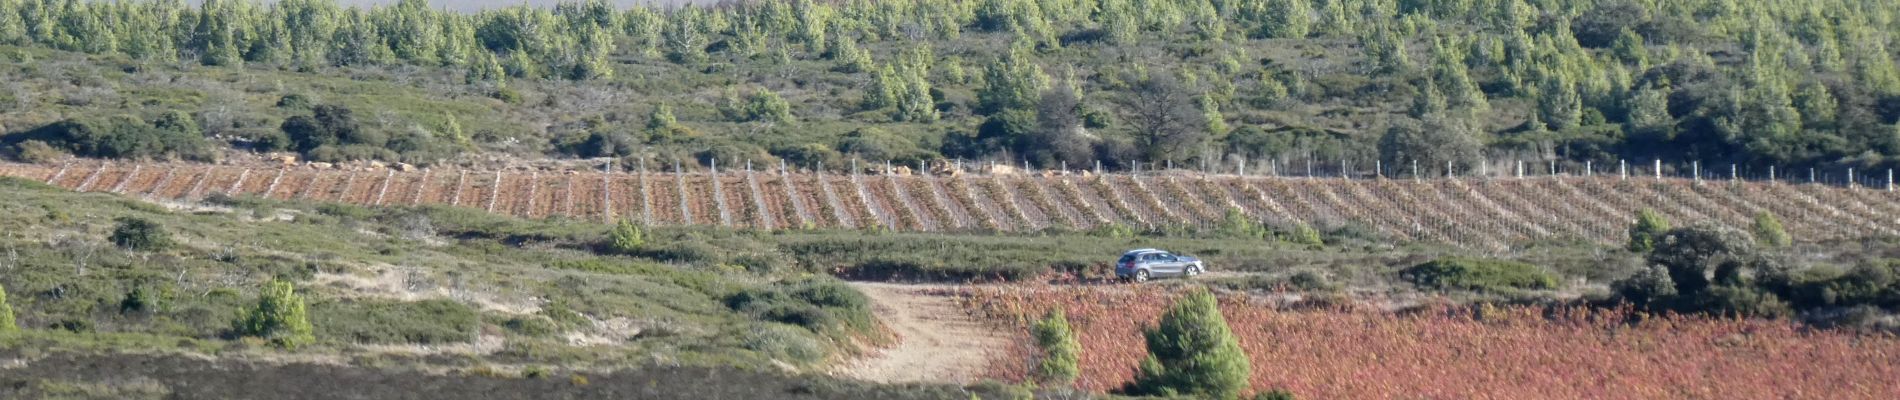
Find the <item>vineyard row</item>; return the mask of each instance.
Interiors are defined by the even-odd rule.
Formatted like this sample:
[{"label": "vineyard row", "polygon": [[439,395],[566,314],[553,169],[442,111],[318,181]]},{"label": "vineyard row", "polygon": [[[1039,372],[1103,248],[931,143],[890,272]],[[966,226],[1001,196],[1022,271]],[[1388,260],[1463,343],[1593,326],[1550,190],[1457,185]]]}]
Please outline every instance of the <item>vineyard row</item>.
[{"label": "vineyard row", "polygon": [[1561,176],[1508,179],[1437,179],[1417,180],[1245,177],[1230,175],[1099,175],[1087,176],[967,175],[952,176],[840,175],[744,171],[706,173],[509,172],[444,170],[398,171],[351,171],[298,168],[245,168],[219,165],[75,163],[59,166],[0,163],[0,175],[24,178],[83,192],[110,192],[154,200],[195,200],[219,193],[287,200],[331,201],[373,206],[452,205],[529,218],[560,216],[605,221],[627,218],[653,225],[703,225],[776,229],[806,227],[940,232],[985,231],[1087,230],[1112,225],[1146,228],[1169,226],[1209,227],[1220,223],[1234,209],[1253,220],[1286,225],[1301,223],[1323,228],[1355,223],[1393,238],[1450,244],[1467,248],[1500,250],[1524,241],[1575,238],[1611,243],[1620,241],[1638,209],[1651,208],[1681,225],[1707,223],[1745,229],[1759,212],[1776,215],[1792,235],[1805,241],[1900,234],[1900,195],[1881,188],[1779,183]]}]

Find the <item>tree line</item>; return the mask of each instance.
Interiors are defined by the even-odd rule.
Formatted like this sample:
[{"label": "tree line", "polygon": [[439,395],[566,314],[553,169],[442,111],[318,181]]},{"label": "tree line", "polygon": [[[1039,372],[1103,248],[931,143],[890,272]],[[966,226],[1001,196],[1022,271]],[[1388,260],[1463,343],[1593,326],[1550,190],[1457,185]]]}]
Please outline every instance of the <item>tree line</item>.
[{"label": "tree line", "polygon": [[[317,73],[345,67],[416,66],[451,71],[463,84],[505,88],[511,80],[616,81],[631,63],[687,66],[716,73],[717,66],[817,62],[850,79],[851,110],[881,116],[852,123],[906,127],[935,124],[960,127],[938,140],[923,140],[905,127],[897,145],[830,149],[864,156],[1010,158],[1045,166],[1177,162],[1223,163],[1303,154],[1334,158],[1379,158],[1393,165],[1416,162],[1432,175],[1447,165],[1464,171],[1487,156],[1599,162],[1655,158],[1788,166],[1892,166],[1900,144],[1900,71],[1895,65],[1896,8],[1884,0],[1749,1],[1717,0],[1049,0],[731,1],[709,6],[617,8],[599,0],[456,14],[417,0],[370,8],[344,7],[330,0],[207,0],[194,7],[179,1],[0,0],[0,43],[124,57],[144,63],[287,69]],[[761,88],[731,95],[718,114],[728,122],[798,123],[814,108]],[[663,144],[667,136],[597,137],[576,143]],[[596,146],[566,146],[568,154],[619,154]],[[766,151],[787,159],[814,151],[793,146]]]}]

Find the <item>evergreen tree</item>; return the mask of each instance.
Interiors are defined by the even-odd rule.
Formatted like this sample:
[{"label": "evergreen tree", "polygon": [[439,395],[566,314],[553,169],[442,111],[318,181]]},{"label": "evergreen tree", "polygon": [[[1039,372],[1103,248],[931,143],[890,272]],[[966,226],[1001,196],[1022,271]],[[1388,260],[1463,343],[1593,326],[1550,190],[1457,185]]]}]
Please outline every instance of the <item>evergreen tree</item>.
[{"label": "evergreen tree", "polygon": [[1631,98],[1627,101],[1628,113],[1625,121],[1631,137],[1648,143],[1661,144],[1674,139],[1675,118],[1668,112],[1668,89],[1643,88],[1633,92]]},{"label": "evergreen tree", "polygon": [[1766,247],[1775,248],[1787,247],[1791,244],[1792,239],[1775,216],[1763,210],[1754,216],[1752,230],[1758,243]]},{"label": "evergreen tree", "polygon": [[861,101],[861,108],[868,110],[877,110],[896,105],[898,94],[904,90],[904,83],[897,74],[894,68],[887,64],[874,71]]},{"label": "evergreen tree", "polygon": [[897,121],[925,122],[934,122],[939,118],[934,99],[931,94],[932,89],[929,81],[925,78],[924,73],[918,70],[913,70],[906,75],[907,81],[902,85],[903,91],[898,93],[897,100],[897,112],[893,115]]},{"label": "evergreen tree", "polygon": [[232,66],[241,65],[242,61],[238,40],[237,25],[241,23],[236,4],[245,0],[205,0],[200,7],[198,20],[193,31],[189,49],[197,54],[202,64],[216,66]]},{"label": "evergreen tree", "polygon": [[0,44],[11,45],[25,45],[29,40],[26,21],[21,15],[25,10],[24,0],[0,0]]},{"label": "evergreen tree", "polygon": [[1562,131],[1572,129],[1580,126],[1582,114],[1582,99],[1574,84],[1557,73],[1545,73],[1538,87],[1538,117],[1552,130]]},{"label": "evergreen tree", "polygon": [[1802,117],[1803,126],[1813,129],[1824,129],[1833,127],[1839,111],[1839,104],[1826,85],[1811,82],[1801,86],[1794,96],[1795,109]]},{"label": "evergreen tree", "polygon": [[1637,221],[1629,230],[1629,240],[1627,247],[1631,252],[1646,253],[1655,249],[1660,239],[1671,229],[1667,220],[1659,214],[1649,209],[1643,209],[1638,212]]},{"label": "evergreen tree", "polygon": [[1641,67],[1647,65],[1648,53],[1643,37],[1632,30],[1625,28],[1612,44],[1612,52],[1618,59],[1627,64]]},{"label": "evergreen tree", "polygon": [[1029,55],[1030,50],[1025,43],[1019,41],[1004,55],[986,69],[984,86],[979,89],[977,94],[981,109],[990,112],[1014,109],[1025,109],[1035,104],[1041,91],[1048,87],[1050,79]]},{"label": "evergreen tree", "polygon": [[1068,385],[1073,383],[1079,372],[1079,359],[1081,348],[1065,314],[1059,309],[1053,309],[1032,327],[1032,333],[1041,352],[1035,373],[1037,380],[1045,384]]},{"label": "evergreen tree", "polygon": [[382,32],[382,37],[396,59],[423,64],[430,64],[436,61],[438,43],[441,37],[440,30],[433,12],[426,0],[399,0],[394,6],[380,9],[376,19]]},{"label": "evergreen tree", "polygon": [[669,130],[679,126],[669,106],[665,104],[661,104],[650,114],[646,125],[646,129],[653,131]]},{"label": "evergreen tree", "polygon": [[623,219],[619,221],[610,233],[610,240],[609,247],[616,252],[623,254],[633,254],[642,249],[646,242],[644,229],[630,220]]},{"label": "evergreen tree", "polygon": [[304,297],[295,293],[292,283],[283,281],[271,281],[259,296],[257,304],[246,312],[243,318],[236,321],[234,330],[241,335],[266,339],[283,348],[292,349],[315,341],[313,328],[308,319]]},{"label": "evergreen tree", "polygon": [[766,88],[759,88],[754,93],[747,97],[744,109],[744,114],[747,121],[759,122],[782,123],[792,122],[793,118],[790,111],[790,104],[776,93]]},{"label": "evergreen tree", "polygon": [[1219,399],[1235,399],[1246,388],[1251,369],[1249,361],[1219,310],[1215,297],[1205,289],[1196,289],[1174,303],[1161,317],[1157,326],[1143,330],[1149,356],[1140,365],[1131,392],[1167,396],[1188,396]]},{"label": "evergreen tree", "polygon": [[1100,3],[1099,22],[1111,44],[1126,45],[1136,43],[1141,30],[1139,24],[1137,11],[1133,10],[1129,0],[1104,0]]},{"label": "evergreen tree", "polygon": [[1261,36],[1272,38],[1289,39],[1297,39],[1304,38],[1310,34],[1312,21],[1310,16],[1312,12],[1309,0],[1269,0],[1260,31]]}]

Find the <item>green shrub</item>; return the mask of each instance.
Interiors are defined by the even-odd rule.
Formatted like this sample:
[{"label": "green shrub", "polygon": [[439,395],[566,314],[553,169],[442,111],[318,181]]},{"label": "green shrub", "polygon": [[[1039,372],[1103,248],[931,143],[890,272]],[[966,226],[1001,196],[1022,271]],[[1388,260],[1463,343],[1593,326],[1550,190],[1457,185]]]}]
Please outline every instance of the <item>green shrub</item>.
[{"label": "green shrub", "polygon": [[615,252],[622,254],[630,254],[640,251],[647,241],[644,229],[629,220],[620,220],[610,234],[609,248]]},{"label": "green shrub", "polygon": [[1135,380],[1127,390],[1134,394],[1229,399],[1237,398],[1246,387],[1251,371],[1249,361],[1219,310],[1215,297],[1203,288],[1199,288],[1177,301],[1162,315],[1157,325],[1143,330],[1149,356],[1142,361]]},{"label": "green shrub", "polygon": [[1409,268],[1401,273],[1404,278],[1421,286],[1439,289],[1494,291],[1505,289],[1554,289],[1557,285],[1557,279],[1551,274],[1538,267],[1523,263],[1499,260],[1456,258],[1442,258]]},{"label": "green shrub", "polygon": [[547,337],[559,332],[560,328],[551,318],[540,316],[517,316],[508,319],[501,324],[503,328],[520,335],[531,337]]},{"label": "green shrub", "polygon": [[28,163],[48,163],[67,156],[65,151],[54,147],[41,140],[27,140],[12,146],[10,153],[11,157],[18,161]]},{"label": "green shrub", "polygon": [[277,346],[292,349],[314,341],[313,328],[309,320],[304,298],[296,293],[291,283],[282,281],[271,281],[259,296],[256,306],[248,310],[240,320],[236,321],[234,329],[238,335],[268,339]]},{"label": "green shrub", "polygon": [[1288,236],[1287,241],[1292,243],[1315,247],[1325,246],[1319,231],[1310,226],[1305,223],[1297,223],[1291,230]]},{"label": "green shrub", "polygon": [[164,310],[168,290],[155,288],[150,285],[141,284],[135,286],[126,293],[120,304],[120,313],[137,313],[148,314]]},{"label": "green shrub", "polygon": [[1671,229],[1667,220],[1653,210],[1643,209],[1638,212],[1638,221],[1629,229],[1627,249],[1633,252],[1644,253],[1652,251],[1660,237]]},{"label": "green shrub", "polygon": [[6,292],[4,286],[0,286],[0,333],[10,333],[18,330],[18,328],[13,311],[8,301]]},{"label": "green shrub", "polygon": [[133,217],[119,218],[117,225],[109,238],[113,243],[128,250],[155,251],[164,250],[172,245],[169,233],[158,223],[145,219]]},{"label": "green shrub", "polygon": [[824,351],[818,342],[809,334],[794,326],[767,323],[761,328],[747,331],[742,341],[742,346],[747,349],[759,352],[773,358],[799,363],[808,363],[820,360],[824,356]]},{"label": "green shrub", "polygon": [[1225,213],[1218,227],[1218,233],[1224,237],[1254,239],[1261,238],[1268,238],[1272,232],[1246,216],[1240,208],[1229,208]]},{"label": "green shrub", "polygon": [[69,119],[16,135],[23,141],[37,141],[86,157],[143,159],[158,158],[180,158],[198,161],[208,161],[215,157],[210,144],[196,129],[195,122],[188,124],[190,117],[171,114],[156,126],[131,116],[123,115],[100,118]]},{"label": "green shrub", "polygon": [[1773,214],[1764,211],[1757,214],[1754,218],[1752,231],[1758,243],[1766,247],[1775,248],[1788,247],[1792,242],[1792,238],[1785,230],[1783,226]]},{"label": "green shrub", "polygon": [[874,317],[871,313],[869,299],[861,293],[838,280],[820,278],[797,283],[781,284],[775,286],[743,290],[728,296],[724,300],[727,307],[733,310],[753,315],[763,320],[801,326],[816,332],[834,332],[865,331],[873,326]]},{"label": "green shrub", "polygon": [[1074,333],[1071,329],[1065,314],[1059,309],[1054,309],[1032,327],[1032,333],[1041,352],[1036,371],[1036,378],[1044,384],[1068,385],[1073,383],[1079,372],[1079,359],[1081,348]]},{"label": "green shrub", "polygon": [[439,344],[468,342],[473,338],[480,323],[480,316],[467,306],[450,300],[433,299],[414,302],[380,301],[367,301],[320,303],[311,308],[311,318],[319,327],[316,335],[327,340],[339,340],[360,343],[393,344]]}]

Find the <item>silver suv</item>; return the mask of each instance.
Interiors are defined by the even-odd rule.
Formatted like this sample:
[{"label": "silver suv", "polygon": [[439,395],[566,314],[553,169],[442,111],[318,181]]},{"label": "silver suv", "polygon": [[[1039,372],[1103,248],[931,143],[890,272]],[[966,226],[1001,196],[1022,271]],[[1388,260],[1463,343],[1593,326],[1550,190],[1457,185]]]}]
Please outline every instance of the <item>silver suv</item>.
[{"label": "silver suv", "polygon": [[1156,277],[1192,277],[1205,271],[1205,266],[1199,258],[1176,255],[1166,251],[1148,248],[1133,250],[1124,253],[1116,264],[1115,272],[1119,278],[1136,282],[1144,282]]}]

